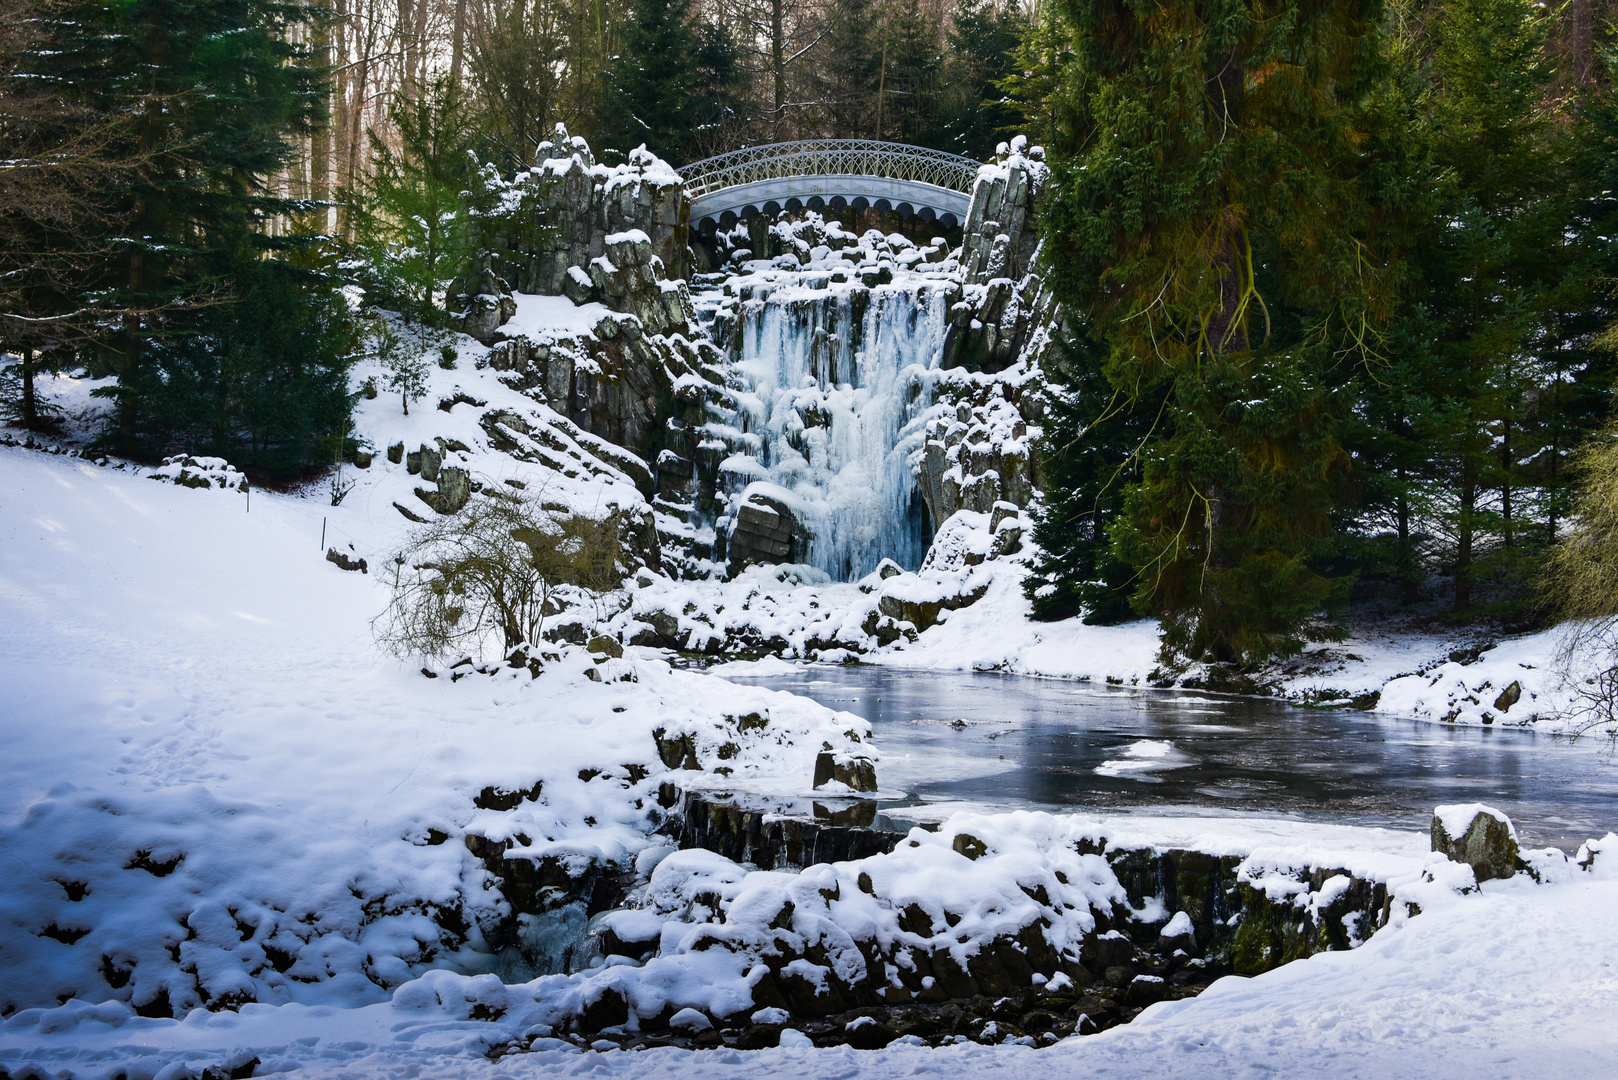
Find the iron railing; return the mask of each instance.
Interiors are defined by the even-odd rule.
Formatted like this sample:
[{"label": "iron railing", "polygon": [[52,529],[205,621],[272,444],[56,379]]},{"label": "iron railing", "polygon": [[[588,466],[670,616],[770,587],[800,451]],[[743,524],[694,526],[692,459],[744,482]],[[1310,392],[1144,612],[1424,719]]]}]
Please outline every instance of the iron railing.
[{"label": "iron railing", "polygon": [[693,199],[721,189],[763,180],[802,176],[857,175],[909,180],[970,194],[982,163],[957,155],[918,146],[865,140],[808,140],[756,146],[701,160],[678,169],[688,195]]}]

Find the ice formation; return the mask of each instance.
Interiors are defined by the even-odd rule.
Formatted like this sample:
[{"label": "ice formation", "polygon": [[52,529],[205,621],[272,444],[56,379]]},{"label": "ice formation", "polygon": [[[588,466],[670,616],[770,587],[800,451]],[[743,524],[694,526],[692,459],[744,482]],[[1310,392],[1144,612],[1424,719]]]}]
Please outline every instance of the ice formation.
[{"label": "ice formation", "polygon": [[950,287],[941,276],[900,273],[906,280],[867,286],[847,272],[817,270],[811,262],[806,272],[758,272],[743,279],[713,317],[716,337],[731,344],[730,393],[715,408],[710,430],[729,452],[720,465],[720,486],[732,514],[750,496],[763,495],[789,508],[805,536],[796,558],[840,580],[852,580],[872,570],[886,556],[911,569],[919,565],[933,534],[917,487],[913,457],[921,447],[948,324]]}]

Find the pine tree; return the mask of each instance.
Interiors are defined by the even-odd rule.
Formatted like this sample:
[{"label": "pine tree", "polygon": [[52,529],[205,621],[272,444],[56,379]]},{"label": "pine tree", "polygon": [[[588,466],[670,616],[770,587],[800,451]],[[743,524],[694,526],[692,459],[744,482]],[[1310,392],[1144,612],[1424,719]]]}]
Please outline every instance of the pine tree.
[{"label": "pine tree", "polygon": [[1007,131],[1015,126],[1020,114],[998,84],[1015,73],[1013,58],[1028,24],[1015,6],[998,6],[991,0],[958,0],[947,36],[944,96],[940,103],[941,141],[938,147],[981,160],[989,160]]},{"label": "pine tree", "polygon": [[1317,569],[1334,542],[1333,509],[1344,496],[1351,464],[1336,435],[1345,409],[1340,358],[1361,352],[1390,303],[1386,254],[1366,249],[1378,200],[1361,173],[1362,105],[1380,75],[1377,1],[1227,0],[1211,5],[1172,0],[1145,19],[1120,0],[1063,0],[1059,7],[1074,56],[1055,88],[1072,116],[1057,148],[1082,148],[1060,154],[1047,213],[1053,286],[1109,347],[1101,367],[1111,388],[1135,404],[1162,393],[1166,404],[1157,432],[1140,452],[1141,476],[1111,532],[1117,554],[1137,572],[1136,606],[1163,619],[1165,654],[1223,663],[1248,662],[1294,649],[1313,618],[1344,595],[1347,582]]},{"label": "pine tree", "polygon": [[1430,25],[1435,159],[1445,173],[1443,222],[1421,253],[1428,340],[1440,387],[1424,414],[1423,432],[1438,450],[1436,471],[1442,476],[1437,517],[1445,528],[1455,611],[1468,612],[1478,602],[1477,583],[1492,578],[1508,586],[1529,573],[1520,558],[1530,535],[1543,545],[1543,530],[1522,528],[1535,494],[1524,467],[1542,454],[1539,390],[1551,382],[1540,348],[1558,281],[1568,266],[1563,209],[1558,194],[1568,181],[1559,164],[1565,153],[1560,127],[1544,102],[1553,74],[1544,49],[1551,16],[1525,0],[1453,0],[1434,12]]},{"label": "pine tree", "polygon": [[[127,312],[121,326],[103,341],[104,356],[117,375],[117,424],[108,441],[122,452],[151,455],[185,444],[209,430],[209,446],[238,450],[244,463],[290,468],[314,450],[312,443],[289,445],[329,419],[321,402],[346,399],[346,360],[337,352],[343,333],[298,336],[287,348],[328,350],[309,357],[276,356],[242,339],[205,363],[196,350],[226,341],[260,309],[303,326],[321,324],[331,312],[329,287],[285,290],[270,279],[295,267],[261,268],[265,255],[289,255],[313,243],[313,237],[268,231],[267,221],[296,219],[310,207],[272,193],[266,181],[295,153],[291,138],[308,133],[322,118],[327,85],[295,38],[323,11],[291,0],[138,0],[112,5],[87,0],[53,12],[47,34],[50,43],[29,58],[31,75],[72,103],[105,115],[128,117],[118,150],[135,164],[107,188],[108,203],[129,222],[102,261],[97,287]],[[260,376],[235,377],[226,370],[231,363],[266,365]],[[175,381],[176,364],[202,385]],[[293,310],[307,294],[310,310]]]},{"label": "pine tree", "polygon": [[814,75],[815,98],[821,102],[823,133],[832,138],[874,138],[881,57],[876,15],[869,0],[829,0]]},{"label": "pine tree", "polygon": [[436,300],[451,281],[464,272],[478,240],[468,224],[468,205],[463,193],[477,184],[476,150],[480,135],[461,95],[445,80],[439,79],[412,98],[396,95],[390,113],[399,134],[399,147],[393,147],[374,131],[370,134],[374,166],[370,189],[356,217],[366,264],[367,299],[372,303],[398,310],[425,326],[442,324],[444,312]]},{"label": "pine tree", "polygon": [[901,0],[889,8],[882,26],[882,53],[879,70],[876,138],[927,146],[941,146],[947,139],[942,129],[944,117],[939,101],[944,62],[940,49],[940,28],[918,0]]},{"label": "pine tree", "polygon": [[642,144],[658,155],[677,162],[685,159],[685,149],[693,142],[693,91],[700,83],[698,44],[689,0],[634,0],[628,19],[623,24],[620,50],[611,65],[598,139],[604,159],[626,154]]},{"label": "pine tree", "polygon": [[1040,553],[1023,585],[1036,619],[1049,621],[1082,616],[1084,623],[1106,625],[1123,621],[1134,615],[1130,601],[1136,583],[1134,568],[1119,559],[1113,549],[1111,531],[1122,515],[1126,495],[1141,478],[1141,448],[1150,438],[1165,404],[1160,393],[1134,401],[1109,386],[1096,354],[1105,346],[1072,328],[1065,328],[1045,366],[1053,381],[1046,410],[1040,459],[1046,496],[1037,513],[1033,537]]}]

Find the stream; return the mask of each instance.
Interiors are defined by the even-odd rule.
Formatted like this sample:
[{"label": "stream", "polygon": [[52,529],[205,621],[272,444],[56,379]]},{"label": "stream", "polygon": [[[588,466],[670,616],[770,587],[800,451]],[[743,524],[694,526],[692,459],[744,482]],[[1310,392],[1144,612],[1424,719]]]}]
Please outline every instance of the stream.
[{"label": "stream", "polygon": [[905,792],[905,799],[883,801],[884,811],[925,804],[965,804],[985,810],[1035,809],[1062,812],[1114,808],[1146,809],[1165,814],[1253,813],[1350,824],[1427,829],[1435,804],[1482,801],[1509,813],[1525,846],[1555,845],[1571,852],[1585,839],[1618,829],[1618,759],[1608,741],[1595,736],[1576,741],[1512,728],[1454,727],[1351,711],[1302,709],[1274,701],[1186,691],[1138,690],[1002,674],[918,672],[872,667],[823,667],[786,674],[727,678],[799,694],[870,720],[881,757],[878,774],[882,792]]}]

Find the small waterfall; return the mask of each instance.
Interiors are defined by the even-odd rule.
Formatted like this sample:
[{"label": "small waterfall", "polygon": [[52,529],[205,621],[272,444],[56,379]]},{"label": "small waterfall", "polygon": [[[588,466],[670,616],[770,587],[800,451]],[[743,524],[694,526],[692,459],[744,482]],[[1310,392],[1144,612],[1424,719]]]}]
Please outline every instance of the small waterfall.
[{"label": "small waterfall", "polygon": [[730,345],[730,391],[714,408],[709,433],[725,441],[729,454],[719,468],[719,488],[728,505],[720,526],[749,495],[763,495],[789,507],[807,537],[797,557],[836,579],[849,580],[870,572],[885,556],[913,569],[923,557],[932,535],[915,481],[915,456],[920,450],[948,320],[950,284],[915,281],[872,287],[829,283],[823,275],[789,275],[786,281],[747,281],[713,313],[714,340]]}]

